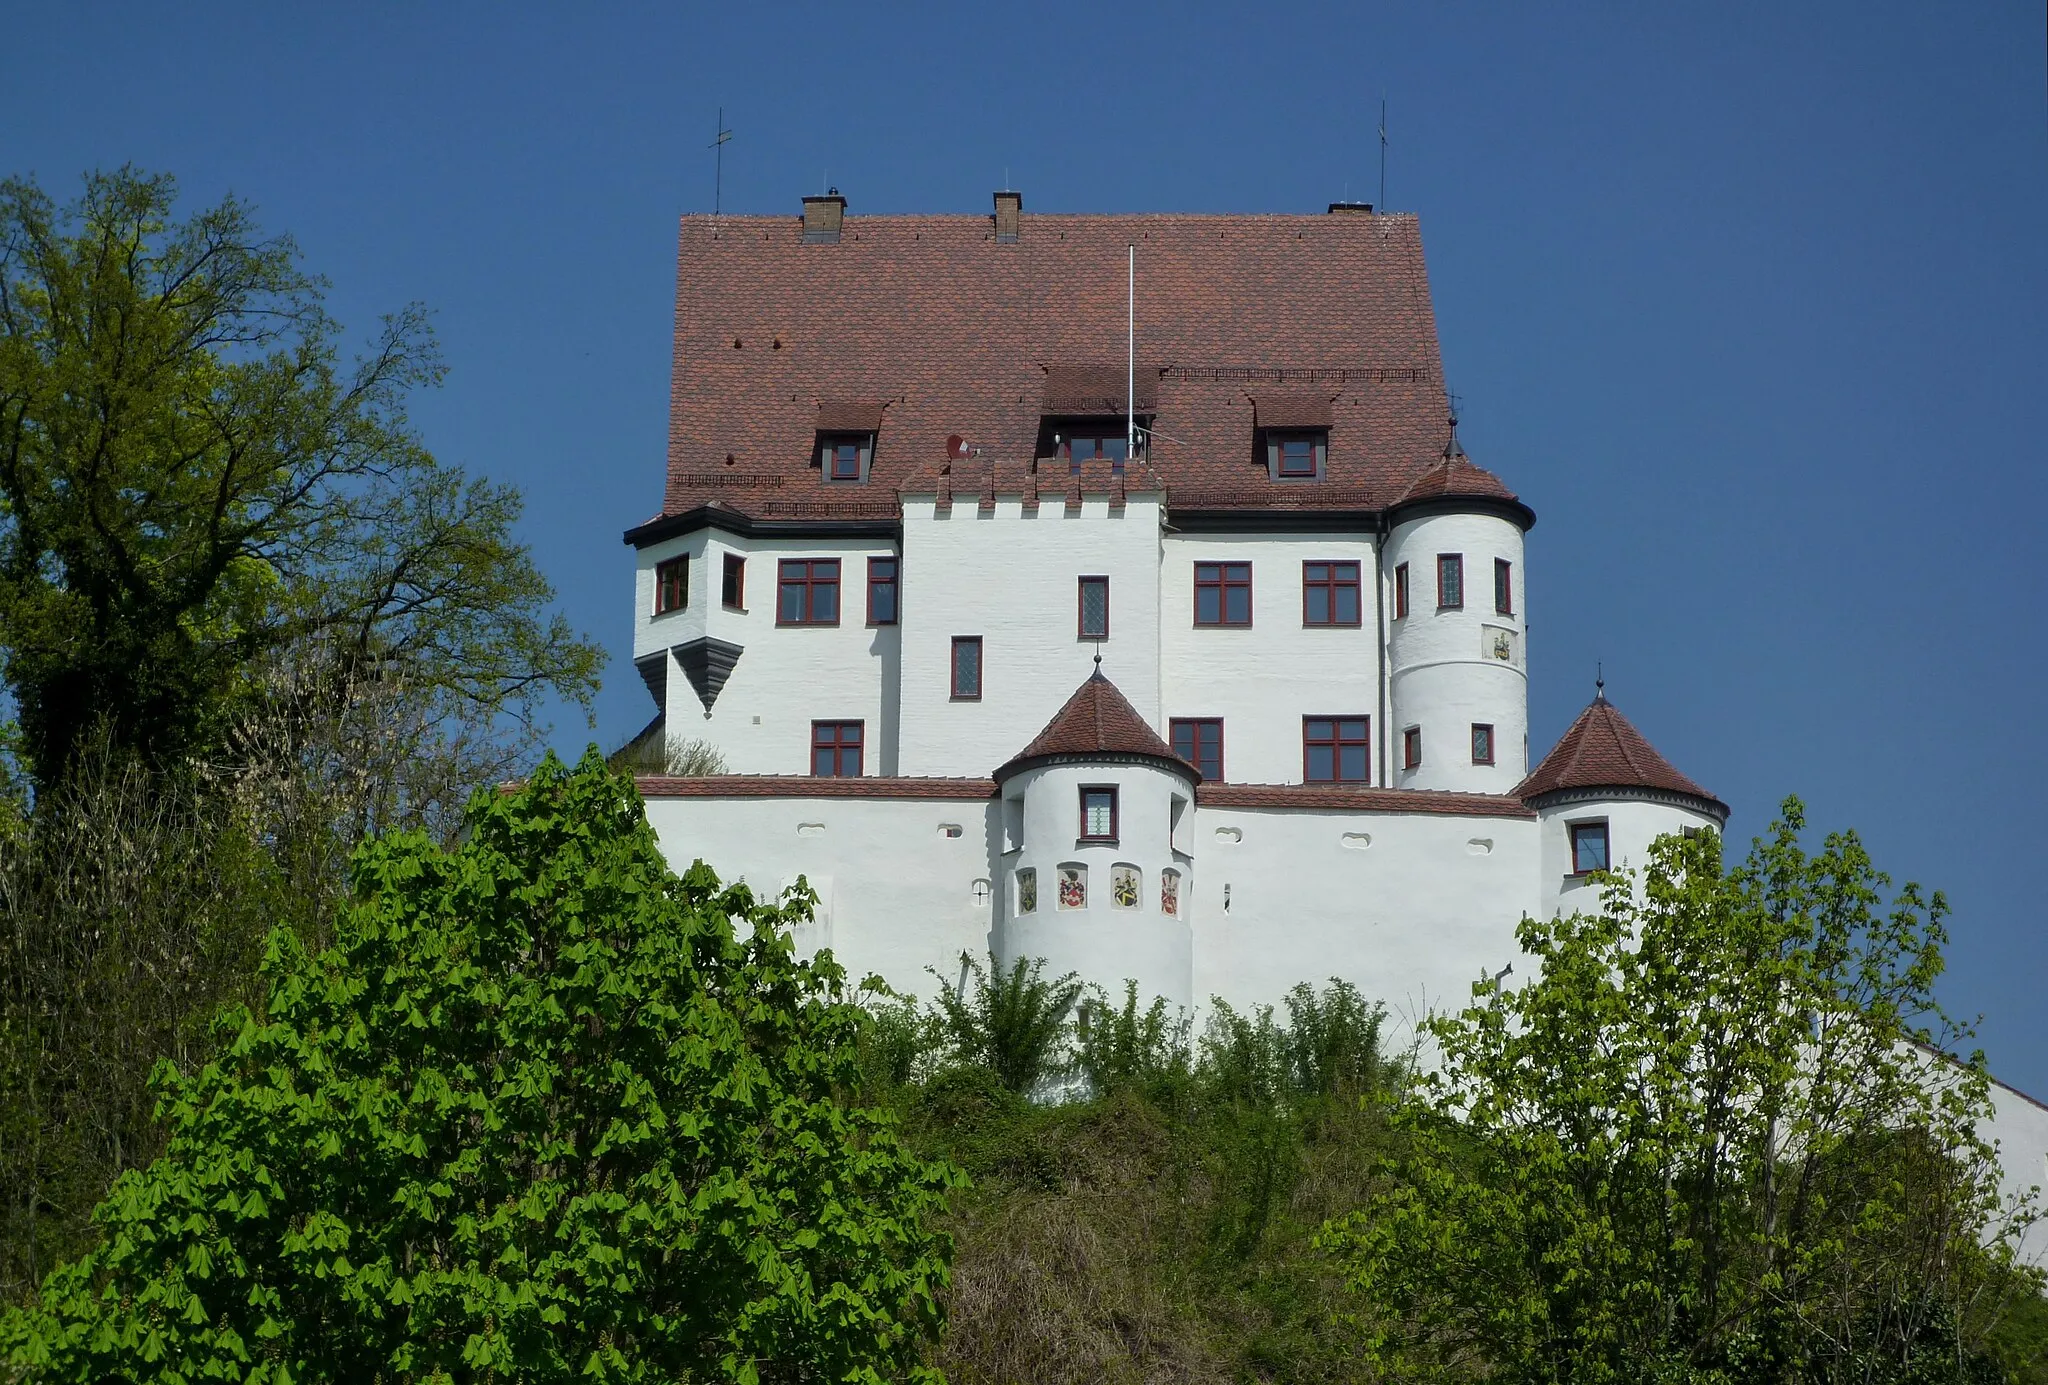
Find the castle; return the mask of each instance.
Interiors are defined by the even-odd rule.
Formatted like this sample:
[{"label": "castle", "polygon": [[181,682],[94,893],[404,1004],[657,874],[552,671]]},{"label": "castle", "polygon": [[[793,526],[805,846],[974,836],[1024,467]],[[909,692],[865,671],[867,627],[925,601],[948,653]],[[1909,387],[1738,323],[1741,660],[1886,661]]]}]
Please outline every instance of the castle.
[{"label": "castle", "polygon": [[[1599,694],[1549,753],[1532,761],[1527,732],[1530,507],[1460,447],[1450,418],[1417,218],[1335,203],[1325,215],[1025,215],[1019,193],[997,192],[991,216],[849,216],[838,194],[804,198],[802,217],[682,217],[666,493],[661,513],[625,534],[636,555],[634,662],[660,713],[650,734],[709,743],[730,773],[642,780],[651,820],[668,848],[772,891],[805,876],[820,899],[800,942],[914,992],[963,951],[1038,958],[1114,990],[1127,978],[1177,1005],[1274,1003],[1295,982],[1341,976],[1408,1017],[1468,999],[1473,982],[1513,966],[1518,920],[1591,905],[1591,872],[1639,863],[1656,836],[1722,826],[1728,807],[1670,763]],[[2034,1151],[2048,1149],[2048,1111],[2008,1091],[2002,1100]]]}]

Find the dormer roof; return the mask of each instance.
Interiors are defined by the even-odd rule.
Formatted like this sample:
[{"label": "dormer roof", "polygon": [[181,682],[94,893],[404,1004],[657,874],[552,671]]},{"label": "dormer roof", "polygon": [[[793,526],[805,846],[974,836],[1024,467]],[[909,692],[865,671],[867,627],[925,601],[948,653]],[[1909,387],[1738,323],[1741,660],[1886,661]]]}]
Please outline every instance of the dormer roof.
[{"label": "dormer roof", "polygon": [[1725,822],[1728,807],[1668,762],[1602,693],[1586,708],[1532,773],[1512,791],[1515,796],[1529,802],[1558,792],[1599,790],[1645,791],[1684,797]]},{"label": "dormer roof", "polygon": [[1180,757],[1156,733],[1098,666],[1031,742],[1013,758],[995,771],[994,778],[999,782],[1022,770],[1058,760],[1153,760],[1197,783],[1200,772]]}]

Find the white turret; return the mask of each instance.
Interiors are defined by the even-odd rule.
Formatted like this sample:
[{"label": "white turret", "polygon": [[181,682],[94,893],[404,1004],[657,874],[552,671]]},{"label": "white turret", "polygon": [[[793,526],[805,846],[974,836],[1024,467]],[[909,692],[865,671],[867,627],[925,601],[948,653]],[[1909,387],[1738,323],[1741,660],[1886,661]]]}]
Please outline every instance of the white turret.
[{"label": "white turret", "polygon": [[1523,538],[1535,517],[1497,478],[1472,464],[1454,442],[1445,460],[1425,473],[1390,510],[1391,530],[1382,555],[1389,614],[1389,708],[1387,784],[1403,788],[1506,794],[1527,772],[1527,667]]},{"label": "white turret", "polygon": [[1098,668],[1029,746],[995,773],[1003,811],[1005,884],[995,931],[997,960],[1006,966],[1017,958],[1044,958],[1051,976],[1070,971],[1116,995],[1126,979],[1137,980],[1141,999],[1160,997],[1184,1009],[1193,1003],[1192,933],[1187,919],[1193,883],[1193,858],[1175,846],[1175,830],[1192,808],[1198,773],[1167,746]]}]

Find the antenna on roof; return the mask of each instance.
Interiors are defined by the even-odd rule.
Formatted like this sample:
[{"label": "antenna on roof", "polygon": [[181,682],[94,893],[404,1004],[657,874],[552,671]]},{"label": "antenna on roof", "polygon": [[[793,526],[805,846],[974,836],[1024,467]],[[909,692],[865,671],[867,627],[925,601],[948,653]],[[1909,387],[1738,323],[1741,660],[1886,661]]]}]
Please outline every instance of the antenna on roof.
[{"label": "antenna on roof", "polygon": [[1125,455],[1127,459],[1134,457],[1138,444],[1138,433],[1135,416],[1135,243],[1127,246],[1127,431]]},{"label": "antenna on roof", "polygon": [[1442,453],[1443,460],[1447,462],[1457,458],[1464,458],[1466,454],[1457,436],[1461,398],[1457,393],[1447,393],[1449,437]]},{"label": "antenna on roof", "polygon": [[1386,156],[1388,143],[1387,132],[1387,101],[1383,92],[1381,115],[1378,130],[1378,136],[1380,151],[1380,170],[1379,207],[1383,213],[1387,207],[1385,188]]},{"label": "antenna on roof", "polygon": [[722,108],[720,106],[716,123],[715,137],[710,146],[715,150],[715,171],[714,216],[719,215],[722,209],[722,148],[732,137],[732,131],[723,125]]}]

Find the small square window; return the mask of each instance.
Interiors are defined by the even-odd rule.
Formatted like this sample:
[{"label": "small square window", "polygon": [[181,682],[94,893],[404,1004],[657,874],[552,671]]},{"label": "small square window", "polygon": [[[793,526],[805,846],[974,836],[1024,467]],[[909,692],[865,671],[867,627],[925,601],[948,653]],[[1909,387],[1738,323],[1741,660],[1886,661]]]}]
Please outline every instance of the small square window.
[{"label": "small square window", "polygon": [[1463,605],[1463,579],[1462,554],[1439,554],[1437,560],[1438,582],[1438,609],[1461,609]]},{"label": "small square window", "polygon": [[1176,754],[1196,767],[1205,781],[1218,782],[1223,781],[1223,721],[1216,718],[1181,718],[1170,721],[1171,744]]},{"label": "small square window", "polygon": [[951,643],[951,696],[953,700],[979,700],[982,694],[982,638],[978,636],[955,636]]},{"label": "small square window", "polygon": [[1514,612],[1512,585],[1512,565],[1508,560],[1496,559],[1494,565],[1494,576],[1496,613],[1511,616]]},{"label": "small square window", "polygon": [[1109,578],[1105,576],[1083,576],[1078,579],[1078,638],[1085,640],[1107,639],[1109,633]]},{"label": "small square window", "polygon": [[866,478],[867,463],[872,451],[873,434],[829,434],[821,436],[819,457],[825,479],[831,482],[860,482]]},{"label": "small square window", "polygon": [[1310,783],[1365,783],[1369,781],[1369,717],[1310,717],[1303,720],[1304,780]]},{"label": "small square window", "polygon": [[1360,568],[1356,561],[1313,561],[1303,563],[1303,626],[1339,626],[1356,627],[1361,625]]},{"label": "small square window", "polygon": [[1102,460],[1118,463],[1126,461],[1129,453],[1127,426],[1122,421],[1114,424],[1079,424],[1073,432],[1061,431],[1060,449],[1069,460],[1071,472],[1078,473],[1084,462]]},{"label": "small square window", "polygon": [[1405,562],[1398,565],[1395,570],[1395,619],[1407,618],[1409,606],[1409,566]]},{"label": "small square window", "polygon": [[1608,825],[1606,821],[1571,823],[1569,827],[1572,856],[1572,874],[1579,875],[1609,869],[1609,844]]},{"label": "small square window", "polygon": [[726,554],[723,559],[722,586],[721,593],[722,603],[727,607],[741,610],[744,606],[744,577],[745,559],[737,555]]},{"label": "small square window", "polygon": [[1198,626],[1249,626],[1252,622],[1251,587],[1251,564],[1238,562],[1195,563],[1195,604],[1194,623]]},{"label": "small square window", "polygon": [[861,777],[863,770],[863,723],[859,721],[844,722],[812,722],[812,774],[819,777]]},{"label": "small square window", "polygon": [[657,616],[686,608],[688,604],[689,576],[689,560],[687,554],[658,563],[655,569],[656,589],[653,615]]},{"label": "small square window", "polygon": [[1114,844],[1118,836],[1118,790],[1112,786],[1083,786],[1080,791],[1081,827],[1080,836],[1083,841]]},{"label": "small square window", "polygon": [[1319,430],[1270,430],[1265,434],[1268,463],[1274,478],[1298,480],[1314,479],[1321,475],[1327,448],[1327,434]]},{"label": "small square window", "polygon": [[867,620],[870,625],[892,625],[899,622],[899,573],[898,560],[894,557],[872,557],[868,559]]},{"label": "small square window", "polygon": [[1419,768],[1422,762],[1422,734],[1419,727],[1409,727],[1403,731],[1403,769],[1408,770]]},{"label": "small square window", "polygon": [[837,625],[839,621],[839,591],[840,563],[838,559],[785,560],[779,562],[777,622],[783,625]]},{"label": "small square window", "polygon": [[1471,750],[1472,762],[1476,765],[1491,765],[1495,764],[1494,739],[1494,729],[1492,725],[1475,723],[1471,725]]}]

